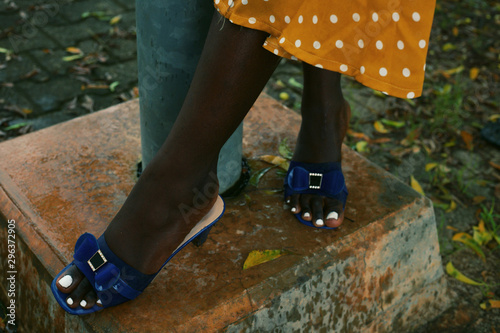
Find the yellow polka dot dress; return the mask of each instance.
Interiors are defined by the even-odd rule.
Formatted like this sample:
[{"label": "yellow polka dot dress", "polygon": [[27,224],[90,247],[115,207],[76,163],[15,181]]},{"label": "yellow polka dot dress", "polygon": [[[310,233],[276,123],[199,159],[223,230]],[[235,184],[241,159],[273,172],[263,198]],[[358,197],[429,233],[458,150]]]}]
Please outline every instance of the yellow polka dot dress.
[{"label": "yellow polka dot dress", "polygon": [[249,0],[214,0],[216,9],[233,23],[253,29],[264,31],[270,34],[262,47],[282,57],[302,61],[318,67],[352,76],[362,84],[390,95],[403,98],[414,98],[421,95],[424,77],[426,55],[436,0]]}]

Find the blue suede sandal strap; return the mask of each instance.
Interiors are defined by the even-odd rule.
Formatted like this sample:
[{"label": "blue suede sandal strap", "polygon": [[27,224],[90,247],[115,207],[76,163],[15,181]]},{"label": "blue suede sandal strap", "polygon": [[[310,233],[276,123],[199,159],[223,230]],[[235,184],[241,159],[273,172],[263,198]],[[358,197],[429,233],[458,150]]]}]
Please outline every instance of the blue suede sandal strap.
[{"label": "blue suede sandal strap", "polygon": [[102,252],[107,259],[120,269],[120,279],[113,286],[114,289],[125,297],[133,299],[143,292],[143,291],[151,282],[157,274],[145,274],[139,271],[127,264],[112,252],[105,240],[104,234],[102,234],[97,241]]},{"label": "blue suede sandal strap", "polygon": [[331,197],[336,196],[343,192],[347,195],[347,189],[345,185],[345,180],[342,171],[340,162],[324,163],[305,163],[292,161],[285,179],[285,197],[298,193],[303,194],[317,194]]},{"label": "blue suede sandal strap", "polygon": [[148,275],[138,271],[124,262],[113,253],[105,241],[103,234],[98,240],[93,235],[86,233],[79,238],[75,247],[74,263],[89,281],[93,288],[98,294],[107,293],[112,289],[128,299],[135,299],[148,286],[156,274]]}]

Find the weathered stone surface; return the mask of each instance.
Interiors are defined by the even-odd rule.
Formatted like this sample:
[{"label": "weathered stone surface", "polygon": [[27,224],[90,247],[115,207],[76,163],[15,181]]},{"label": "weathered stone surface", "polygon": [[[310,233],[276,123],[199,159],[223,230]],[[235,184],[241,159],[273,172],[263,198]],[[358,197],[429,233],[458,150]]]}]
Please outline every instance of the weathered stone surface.
[{"label": "weathered stone surface", "polygon": [[29,95],[30,97],[36,104],[40,112],[39,114],[45,112],[58,108],[64,101],[68,101],[71,97],[73,92],[81,87],[82,83],[74,79],[68,78],[57,78],[44,83],[22,82],[18,83],[16,87],[23,90],[25,94]]},{"label": "weathered stone surface", "polygon": [[88,18],[84,21],[67,26],[48,26],[44,28],[44,31],[50,36],[56,40],[61,46],[66,47],[74,46],[78,42],[82,40],[88,39],[95,35],[107,33],[110,28],[109,22],[99,20],[92,17]]},{"label": "weathered stone surface", "polygon": [[4,68],[0,69],[0,82],[11,82],[20,80],[24,76],[35,70],[41,71],[40,67],[31,60],[27,54],[23,54],[19,57],[13,59],[9,66],[5,66]]},{"label": "weathered stone surface", "polygon": [[[272,172],[262,179],[258,189],[249,187],[238,197],[227,200],[226,215],[213,229],[203,248],[187,247],[172,260],[143,294],[132,302],[83,318],[66,315],[56,304],[48,287],[53,276],[71,261],[75,241],[83,231],[101,235],[135,183],[135,167],[139,157],[138,100],[115,107],[5,142],[0,145],[0,234],[5,237],[6,219],[17,220],[18,274],[20,289],[18,314],[26,331],[88,331],[103,332],[114,331],[143,332],[145,327],[151,332],[254,331],[403,332],[435,316],[447,307],[447,301],[432,206],[428,200],[349,149],[344,148],[344,168],[350,193],[344,226],[336,231],[317,230],[300,224],[282,205],[282,194],[265,190],[281,188],[282,179]],[[278,146],[283,137],[293,141],[300,123],[297,115],[262,95],[245,122],[244,150],[254,169],[265,166],[254,158],[264,154],[277,154]],[[287,249],[294,254],[245,270],[241,268],[248,253],[257,249]],[[0,247],[0,259],[5,260],[5,249]],[[6,301],[5,289],[1,289],[2,297]]]},{"label": "weathered stone surface", "polygon": [[76,22],[84,20],[86,18],[82,18],[82,14],[89,12],[103,12],[107,16],[112,17],[121,13],[125,10],[122,7],[110,1],[99,1],[99,2],[87,0],[85,1],[72,2],[61,6],[60,12],[68,21],[72,22]]},{"label": "weathered stone surface", "polygon": [[53,75],[62,76],[68,74],[68,69],[75,65],[73,62],[67,62],[63,61],[63,57],[70,55],[66,51],[60,50],[54,50],[48,53],[44,52],[41,50],[36,50],[29,53],[39,62],[41,67],[46,68],[49,73]]}]

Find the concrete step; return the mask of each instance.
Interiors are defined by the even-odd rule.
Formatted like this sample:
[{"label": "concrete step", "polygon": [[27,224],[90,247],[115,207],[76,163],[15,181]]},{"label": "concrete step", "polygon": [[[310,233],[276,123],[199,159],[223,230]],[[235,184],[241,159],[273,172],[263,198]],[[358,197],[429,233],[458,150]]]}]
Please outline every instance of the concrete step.
[{"label": "concrete step", "polygon": [[[51,279],[71,261],[75,241],[84,231],[100,235],[124,201],[136,180],[136,164],[140,160],[139,103],[135,100],[2,143],[0,147],[0,237],[7,240],[8,220],[16,221],[16,315],[21,328],[27,332],[195,332],[224,330],[228,332],[274,331],[289,332],[317,331],[324,332],[398,332],[407,331],[435,317],[448,306],[432,203],[394,177],[346,147],[343,162],[349,192],[345,223],[339,231],[318,230],[301,225],[282,205],[282,194],[271,191],[282,187],[282,179],[273,171],[263,177],[258,190],[249,186],[239,197],[228,199],[225,216],[212,230],[208,240],[202,248],[188,246],[173,259],[144,293],[135,300],[100,313],[82,317],[69,316],[57,305],[50,291]],[[300,123],[299,116],[263,94],[246,118],[243,150],[255,169],[265,166],[255,158],[264,154],[277,154],[280,141],[286,137],[293,145]],[[250,250],[286,249],[294,253],[243,271],[243,263]],[[4,243],[0,248],[0,274],[3,281],[8,277],[7,248]],[[1,299],[8,304],[7,283],[1,283]]]}]

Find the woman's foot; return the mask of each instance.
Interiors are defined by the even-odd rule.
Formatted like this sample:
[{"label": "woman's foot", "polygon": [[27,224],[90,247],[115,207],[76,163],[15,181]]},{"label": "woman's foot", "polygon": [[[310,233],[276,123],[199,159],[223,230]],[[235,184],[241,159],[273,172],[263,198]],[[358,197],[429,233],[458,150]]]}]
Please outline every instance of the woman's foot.
[{"label": "woman's foot", "polygon": [[[176,166],[177,170],[167,171],[155,164],[145,171],[127,199],[124,205],[110,224],[104,234],[107,244],[116,255],[132,267],[145,274],[153,274],[157,272],[168,258],[200,219],[208,213],[215,202],[218,194],[218,184],[215,172],[217,164],[213,164],[208,170],[204,170],[196,176],[190,175],[182,175],[185,177],[171,177],[182,173],[181,168]],[[67,295],[66,302],[70,308],[75,309],[79,307],[90,309],[95,305],[102,306],[102,301],[98,299],[93,287],[77,267],[73,265],[62,274],[56,283],[58,289]]]},{"label": "woman's foot", "polygon": [[[299,162],[314,163],[341,162],[342,143],[347,131],[351,112],[349,105],[344,99],[340,87],[340,74],[319,69],[309,65],[304,65],[304,90],[302,104],[302,122],[294,154],[292,160]],[[295,214],[301,213],[302,218],[307,221],[311,221],[315,226],[336,228],[342,224],[344,217],[343,203],[335,199],[309,194],[295,194],[284,199],[291,208],[291,212]]]}]

